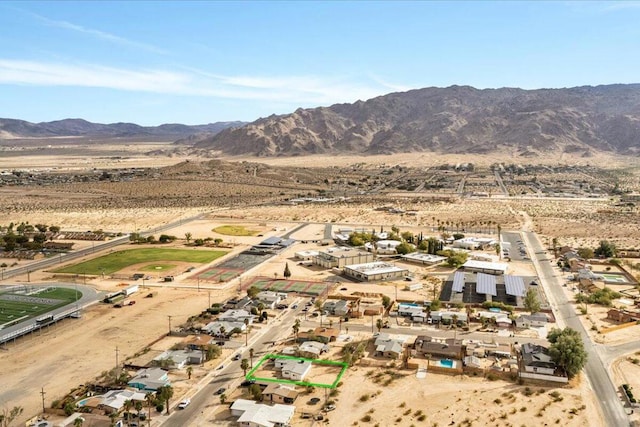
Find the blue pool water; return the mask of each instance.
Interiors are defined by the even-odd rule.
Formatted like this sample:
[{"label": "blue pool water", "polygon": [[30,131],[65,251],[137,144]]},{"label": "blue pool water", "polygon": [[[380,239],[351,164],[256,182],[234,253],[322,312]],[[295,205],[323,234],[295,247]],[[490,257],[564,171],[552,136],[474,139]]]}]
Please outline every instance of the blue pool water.
[{"label": "blue pool water", "polygon": [[436,360],[435,366],[452,369],[453,368],[455,368],[456,364],[456,362],[450,359],[442,359],[437,361]]}]

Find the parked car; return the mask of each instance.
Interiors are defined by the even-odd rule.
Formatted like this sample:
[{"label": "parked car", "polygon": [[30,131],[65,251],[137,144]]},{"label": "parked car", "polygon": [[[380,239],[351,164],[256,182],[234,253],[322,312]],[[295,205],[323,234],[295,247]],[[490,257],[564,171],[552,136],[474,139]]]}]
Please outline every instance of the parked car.
[{"label": "parked car", "polygon": [[223,394],[226,390],[226,388],[222,387],[223,388],[219,388],[215,393],[215,395],[219,395]]},{"label": "parked car", "polygon": [[336,409],[335,405],[331,404],[329,405],[327,405],[322,409],[326,412],[332,411]]},{"label": "parked car", "polygon": [[253,384],[255,384],[255,380],[245,380],[239,385],[242,387],[247,387]]},{"label": "parked car", "polygon": [[185,409],[190,403],[190,399],[185,399],[181,401],[178,406],[178,409]]},{"label": "parked car", "polygon": [[313,405],[319,403],[321,399],[317,397],[314,397],[309,400],[308,404]]}]

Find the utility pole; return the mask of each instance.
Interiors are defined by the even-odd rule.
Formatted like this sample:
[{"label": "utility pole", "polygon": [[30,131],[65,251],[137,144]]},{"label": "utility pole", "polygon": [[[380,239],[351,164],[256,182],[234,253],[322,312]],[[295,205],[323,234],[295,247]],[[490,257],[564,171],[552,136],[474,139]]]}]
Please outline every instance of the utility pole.
[{"label": "utility pole", "polygon": [[212,292],[208,291],[208,308],[211,308],[211,293]]},{"label": "utility pole", "polygon": [[42,400],[42,409],[43,415],[45,412],[45,396],[46,394],[43,387],[42,388],[40,394],[41,394]]},{"label": "utility pole", "polygon": [[118,358],[119,354],[119,350],[117,346],[116,346],[115,350],[116,356],[116,376],[119,377],[119,362]]},{"label": "utility pole", "polygon": [[169,315],[166,317],[168,317],[169,331],[168,336],[171,336],[171,320],[173,316]]}]

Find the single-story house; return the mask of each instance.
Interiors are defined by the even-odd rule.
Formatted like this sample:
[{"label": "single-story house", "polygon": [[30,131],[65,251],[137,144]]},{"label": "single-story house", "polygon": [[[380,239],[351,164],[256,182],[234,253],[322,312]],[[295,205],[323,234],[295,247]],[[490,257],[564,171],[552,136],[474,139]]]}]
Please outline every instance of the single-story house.
[{"label": "single-story house", "polygon": [[296,381],[302,381],[307,374],[308,374],[312,367],[311,361],[304,360],[288,359],[283,360],[281,359],[276,359],[276,369],[279,365],[282,371],[281,374],[283,378],[290,379]]},{"label": "single-story house", "polygon": [[529,315],[521,315],[515,319],[515,324],[517,328],[544,327],[548,322],[548,318],[546,314],[542,313],[536,313]]},{"label": "single-story house", "polygon": [[305,341],[299,346],[297,353],[302,357],[314,359],[318,358],[324,353],[329,352],[329,346],[323,343],[316,341]]},{"label": "single-story house", "polygon": [[402,341],[386,337],[382,339],[379,336],[374,343],[376,349],[375,352],[376,356],[394,359],[398,359],[402,355],[403,349],[403,343]]},{"label": "single-story house", "polygon": [[607,318],[614,321],[622,323],[626,323],[636,321],[640,321],[640,311],[623,310],[614,308],[607,311]]},{"label": "single-story house", "polygon": [[323,310],[328,311],[330,315],[343,316],[348,315],[350,308],[349,302],[344,300],[332,300],[334,299],[325,301],[323,306]]},{"label": "single-story house", "polygon": [[246,326],[244,322],[230,321],[213,321],[206,325],[203,329],[205,331],[209,334],[218,337],[227,337],[231,334],[234,329],[238,329],[242,332],[246,331]]},{"label": "single-story house", "polygon": [[295,407],[293,406],[278,404],[270,405],[257,403],[251,400],[237,399],[230,407],[232,416],[238,417],[238,425],[244,427],[288,427],[294,415]]},{"label": "single-story house", "polygon": [[282,384],[270,383],[262,392],[263,401],[272,403],[293,404],[297,398],[300,393],[293,388]]},{"label": "single-story house", "polygon": [[295,253],[295,258],[302,261],[307,261],[315,259],[318,255],[318,251],[310,250],[306,250],[308,251],[300,251]]},{"label": "single-story house", "polygon": [[282,294],[276,292],[270,291],[260,291],[256,296],[257,301],[263,304],[267,308],[271,309],[275,309],[276,305],[283,299]]},{"label": "single-story house", "polygon": [[183,345],[184,343],[188,349],[195,350],[201,349],[202,347],[214,342],[214,339],[209,335],[202,334],[198,334],[193,336],[190,336],[183,341]]},{"label": "single-story house", "polygon": [[450,338],[442,339],[444,338],[435,338],[428,336],[417,336],[414,346],[414,348],[417,354],[423,357],[429,355],[432,357],[439,357],[455,359],[462,359],[463,355],[463,349],[462,340]]},{"label": "single-story house", "polygon": [[406,317],[427,317],[423,307],[414,304],[400,303],[399,302],[397,311],[399,316]]},{"label": "single-story house", "polygon": [[102,409],[107,413],[119,412],[123,407],[127,400],[145,402],[146,393],[138,391],[126,390],[111,390],[102,395],[98,409]]},{"label": "single-story house", "polygon": [[526,343],[521,346],[522,365],[525,371],[526,372],[553,375],[557,365],[552,360],[549,354],[548,348],[543,346],[530,343]]},{"label": "single-story house", "polygon": [[467,323],[468,318],[467,313],[451,311],[433,311],[430,313],[430,317],[433,323],[439,323],[452,324],[453,322],[454,316],[456,316],[458,326],[462,326]]},{"label": "single-story house", "polygon": [[[168,369],[181,369],[190,364],[202,364],[205,360],[205,356],[200,349],[195,350],[187,349],[182,350],[168,350],[153,359],[153,361],[157,366],[161,366]],[[164,361],[168,361],[170,363],[165,363]]]},{"label": "single-story house", "polygon": [[170,382],[168,378],[168,371],[162,369],[153,367],[140,370],[127,384],[130,387],[144,391],[155,391],[161,387],[166,385],[170,385]]},{"label": "single-story house", "polygon": [[336,340],[340,333],[338,329],[332,328],[322,328],[318,327],[311,332],[300,332],[298,335],[298,342],[311,341],[319,341],[325,344]]},{"label": "single-story house", "polygon": [[253,321],[256,316],[247,311],[243,309],[237,310],[229,310],[220,314],[218,320],[222,321],[231,322],[240,322],[244,323],[245,320],[248,320],[248,324],[251,325]]}]

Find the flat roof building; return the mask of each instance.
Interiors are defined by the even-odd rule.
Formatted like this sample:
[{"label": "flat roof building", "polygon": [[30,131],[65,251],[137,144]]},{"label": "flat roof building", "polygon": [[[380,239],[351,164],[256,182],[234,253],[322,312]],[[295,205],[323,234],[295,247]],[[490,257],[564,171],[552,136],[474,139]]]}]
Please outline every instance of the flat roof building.
[{"label": "flat roof building", "polygon": [[487,262],[483,261],[471,260],[467,260],[462,266],[466,271],[470,272],[483,273],[497,275],[501,275],[506,273],[508,267],[506,263]]},{"label": "flat roof building", "polygon": [[332,248],[327,249],[327,250],[319,252],[314,261],[316,264],[325,268],[343,268],[350,265],[366,263],[372,262],[374,259],[374,255],[369,252],[356,249]]},{"label": "flat roof building", "polygon": [[441,256],[417,252],[413,252],[415,253],[410,253],[402,256],[401,258],[406,261],[411,262],[418,263],[424,265],[433,265],[440,264],[448,258]]},{"label": "flat roof building", "polygon": [[408,275],[408,269],[384,262],[377,261],[368,263],[351,265],[344,268],[345,275],[361,281],[371,282],[372,281],[379,281],[401,279]]}]

